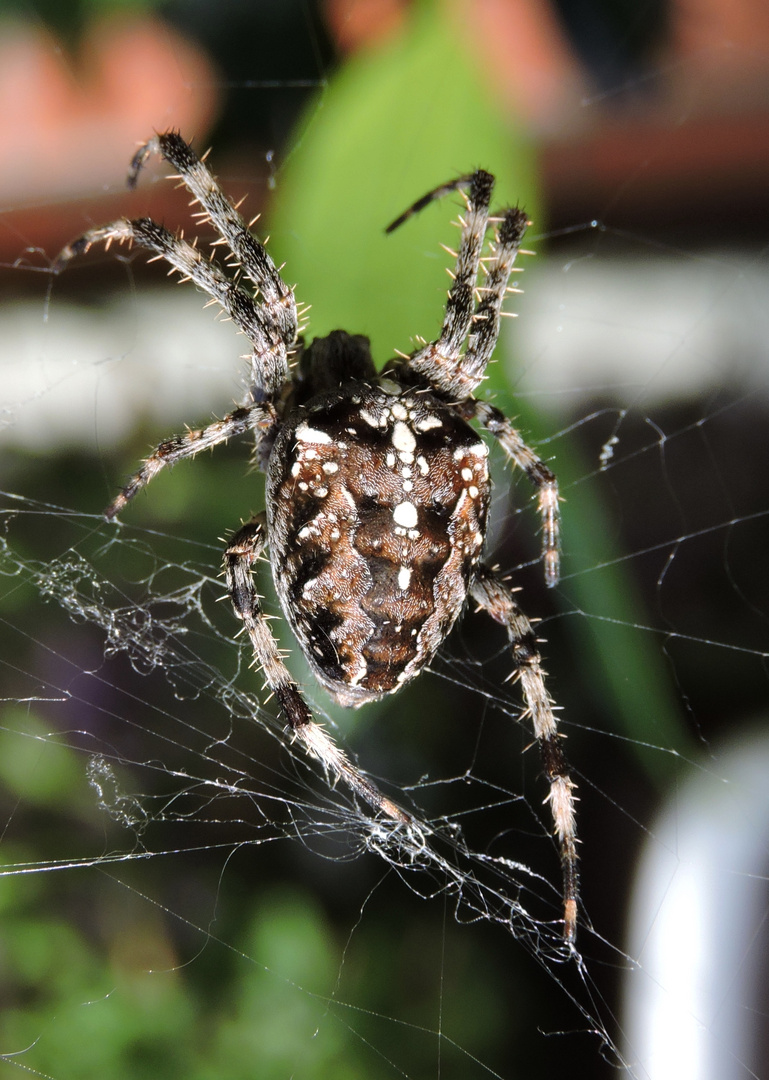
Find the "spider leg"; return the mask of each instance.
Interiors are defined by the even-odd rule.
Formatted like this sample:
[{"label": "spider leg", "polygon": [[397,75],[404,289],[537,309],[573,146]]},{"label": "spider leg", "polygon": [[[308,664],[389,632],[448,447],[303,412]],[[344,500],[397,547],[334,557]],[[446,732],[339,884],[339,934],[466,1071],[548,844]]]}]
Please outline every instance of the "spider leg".
[{"label": "spider leg", "polygon": [[536,489],[538,508],[542,523],[542,549],[546,585],[551,588],[558,583],[560,571],[560,521],[558,481],[555,475],[523,440],[520,434],[504,414],[494,406],[471,397],[456,407],[466,420],[475,419],[496,437],[513,464],[522,469]]},{"label": "spider leg", "polygon": [[389,234],[396,230],[410,218],[421,211],[432,202],[437,200],[452,192],[469,188],[474,180],[475,174],[461,176],[438,186],[418,199],[406,210],[386,227],[385,233]]},{"label": "spider leg", "polygon": [[257,288],[271,322],[278,330],[280,338],[288,348],[295,342],[298,330],[297,310],[293,291],[284,283],[264,246],[249,230],[242,216],[222,191],[210,170],[177,132],[171,131],[155,136],[137,151],[133,159],[128,181],[130,186],[134,186],[140,170],[149,155],[156,152],[170,163],[178,172],[180,178],[229,248],[236,262]]},{"label": "spider leg", "polygon": [[479,287],[480,297],[473,314],[473,326],[461,365],[464,378],[474,389],[482,379],[499,337],[501,310],[514,262],[529,223],[526,213],[519,208],[508,208],[504,213],[496,230],[490,258],[484,261],[485,283]]},{"label": "spider leg", "polygon": [[568,765],[562,749],[553,709],[553,703],[546,689],[536,634],[531,623],[516,602],[510,587],[488,568],[480,566],[470,588],[471,595],[488,614],[507,629],[511,644],[516,677],[521,683],[527,715],[531,717],[534,733],[538,741],[545,773],[550,784],[549,801],[559,845],[563,876],[564,914],[564,937],[570,944],[575,941],[579,878],[578,873],[576,843],[575,784],[570,778]]},{"label": "spider leg", "polygon": [[398,822],[410,824],[411,818],[378,790],[374,784],[357,769],[337,746],[324,728],[314,720],[310,710],[282,660],[275,640],[261,608],[260,599],[253,581],[252,568],[265,545],[265,530],[260,516],[246,523],[231,539],[226,550],[224,562],[227,585],[236,616],[242,620],[251,640],[255,660],[264,673],[267,684],[276,696],[290,729],[310,757],[316,759],[335,780],[341,778],[349,788],[375,810]]},{"label": "spider leg", "polygon": [[198,249],[147,217],[133,220],[122,219],[90,231],[64,247],[53,263],[52,272],[59,273],[72,258],[87,251],[94,243],[103,242],[108,245],[114,241],[135,243],[154,252],[181,273],[184,279],[190,279],[219,303],[254,346],[253,369],[260,376],[252,393],[259,400],[276,396],[288,377],[288,348],[277,327],[253,298],[216,265],[204,257]]},{"label": "spider leg", "polygon": [[254,404],[237,408],[221,420],[214,422],[203,429],[187,431],[183,434],[175,435],[159,444],[149,457],[145,459],[140,469],[133,475],[117,497],[103,512],[108,521],[114,519],[124,508],[128,502],[164,468],[186,458],[193,457],[202,451],[213,448],[231,438],[250,431],[255,432],[258,445],[268,429],[278,421],[273,407],[268,404]]},{"label": "spider leg", "polygon": [[439,337],[415,352],[408,360],[407,367],[418,373],[431,385],[440,391],[458,400],[464,398],[475,389],[479,381],[466,373],[460,351],[471,328],[474,316],[476,284],[488,221],[489,209],[494,180],[490,173],[478,169],[470,178],[462,178],[453,184],[444,185],[420,200],[387,230],[390,231],[434,197],[459,187],[469,186],[466,212],[462,220],[462,232],[452,286],[449,292],[442,329]]}]

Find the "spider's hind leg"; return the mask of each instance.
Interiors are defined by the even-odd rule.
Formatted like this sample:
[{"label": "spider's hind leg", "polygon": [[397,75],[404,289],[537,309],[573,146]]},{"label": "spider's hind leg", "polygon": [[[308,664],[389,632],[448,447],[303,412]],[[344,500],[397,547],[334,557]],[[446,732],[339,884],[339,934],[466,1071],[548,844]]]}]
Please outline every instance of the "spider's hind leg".
[{"label": "spider's hind leg", "polygon": [[224,562],[227,585],[236,616],[241,619],[250,638],[256,665],[263,671],[267,685],[275,695],[291,731],[309,756],[317,760],[334,780],[340,779],[373,809],[400,823],[408,824],[412,819],[393,802],[384,796],[372,782],[358,770],[338,747],[322,725],[316,722],[298,687],[285,665],[261,607],[260,598],[253,582],[252,569],[266,544],[263,516],[259,515],[248,522],[232,537],[226,549]]},{"label": "spider's hind leg", "polygon": [[470,590],[472,597],[490,615],[507,629],[515,667],[515,674],[521,685],[526,706],[526,715],[530,716],[539,746],[545,773],[550,784],[549,802],[559,846],[563,875],[564,937],[570,945],[575,942],[579,882],[577,850],[575,785],[570,776],[555,718],[553,702],[546,688],[537,638],[531,623],[516,602],[511,589],[491,570],[483,566],[478,569]]}]

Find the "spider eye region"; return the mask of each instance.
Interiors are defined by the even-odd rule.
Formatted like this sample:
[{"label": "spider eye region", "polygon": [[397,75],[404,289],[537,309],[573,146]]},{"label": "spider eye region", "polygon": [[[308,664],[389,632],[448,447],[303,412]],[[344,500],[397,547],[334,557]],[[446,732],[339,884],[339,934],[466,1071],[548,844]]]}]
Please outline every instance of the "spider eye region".
[{"label": "spider eye region", "polygon": [[490,499],[487,447],[475,431],[447,405],[423,390],[394,393],[375,382],[361,382],[318,397],[287,418],[270,455],[267,485],[267,509],[270,556],[277,591],[286,617],[319,681],[342,704],[356,706],[398,690],[431,660],[456,621],[467,595],[468,583],[482,553]]}]

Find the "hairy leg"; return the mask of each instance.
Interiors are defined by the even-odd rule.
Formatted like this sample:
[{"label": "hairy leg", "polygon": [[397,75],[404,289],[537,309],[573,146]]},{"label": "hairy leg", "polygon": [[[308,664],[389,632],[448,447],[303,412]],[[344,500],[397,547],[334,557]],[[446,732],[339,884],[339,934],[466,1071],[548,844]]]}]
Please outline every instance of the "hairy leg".
[{"label": "hairy leg", "polygon": [[549,802],[559,846],[563,873],[564,913],[564,937],[570,944],[575,941],[579,881],[576,844],[575,784],[571,779],[556,723],[552,700],[546,689],[537,638],[531,623],[516,602],[510,587],[486,567],[481,567],[471,587],[471,595],[485,611],[506,628],[510,640],[516,678],[520,681],[526,706],[540,749],[544,770],[550,785]]},{"label": "hairy leg", "polygon": [[538,506],[542,524],[542,550],[546,583],[549,588],[558,584],[560,569],[560,519],[558,482],[555,475],[523,440],[519,432],[501,411],[488,403],[471,398],[457,407],[466,420],[475,419],[495,436],[512,462],[524,471],[536,489]]},{"label": "hairy leg", "polygon": [[288,346],[266,311],[243,289],[195,247],[147,217],[131,220],[123,219],[89,231],[63,248],[52,267],[54,273],[60,273],[72,258],[87,251],[95,243],[104,242],[108,247],[113,241],[135,243],[154,252],[182,274],[182,280],[190,279],[215,300],[255,347],[251,365],[258,377],[257,399],[275,398],[288,378]]},{"label": "hairy leg", "polygon": [[293,291],[284,282],[264,246],[250,231],[245,221],[236,208],[223,192],[208,167],[177,132],[171,131],[155,136],[139,149],[133,158],[128,180],[130,186],[134,186],[140,170],[151,153],[158,153],[177,170],[179,178],[203,210],[203,217],[213,225],[230,251],[236,263],[257,288],[261,302],[272,324],[277,327],[281,340],[289,348],[297,337],[297,312]]},{"label": "hairy leg", "polygon": [[376,786],[353,765],[322,726],[313,719],[311,712],[280,656],[277,645],[261,608],[260,599],[253,582],[252,567],[265,546],[265,531],[261,518],[254,518],[241,528],[232,538],[225,552],[225,570],[227,585],[236,615],[241,619],[250,638],[256,663],[263,671],[267,685],[275,695],[292,733],[311,757],[320,762],[324,769],[334,780],[341,779],[357,795],[373,809],[398,822],[409,823],[411,818],[378,790]]},{"label": "hairy leg", "polygon": [[193,457],[204,450],[211,449],[235,436],[252,431],[256,434],[257,446],[267,430],[278,421],[275,412],[271,405],[259,404],[238,408],[220,421],[216,421],[203,429],[186,431],[183,435],[176,435],[162,442],[143,463],[141,468],[133,475],[117,497],[104,511],[104,516],[111,520],[121,512],[130,500],[164,468],[186,458]]},{"label": "hairy leg", "polygon": [[461,222],[461,238],[443,323],[439,337],[414,353],[407,362],[407,368],[417,372],[440,391],[458,399],[464,398],[474,390],[480,380],[467,377],[459,352],[471,330],[474,315],[477,280],[488,221],[490,201],[494,183],[493,175],[478,169],[472,176],[459,178],[430,192],[388,227],[388,233],[431,201],[450,191],[467,188],[467,208]]}]

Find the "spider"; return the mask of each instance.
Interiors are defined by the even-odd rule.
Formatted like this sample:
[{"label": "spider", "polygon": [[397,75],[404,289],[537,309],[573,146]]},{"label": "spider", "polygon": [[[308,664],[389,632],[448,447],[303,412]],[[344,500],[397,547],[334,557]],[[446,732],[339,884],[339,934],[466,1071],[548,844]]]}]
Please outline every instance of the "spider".
[{"label": "spider", "polygon": [[[127,182],[133,187],[149,154],[157,153],[171,164],[239,269],[232,278],[191,244],[150,219],[122,220],[90,230],[64,248],[52,266],[55,273],[96,242],[129,241],[152,251],[217,302],[251,344],[249,394],[244,403],[222,419],[161,442],[104,512],[112,521],[160,470],[244,433],[255,437],[255,460],[266,475],[266,511],[251,518],[229,539],[223,567],[234,611],[250,637],[255,663],[261,668],[294,737],[334,781],[341,778],[368,806],[396,822],[410,824],[412,817],[383,794],[338,747],[311,712],[282,659],[261,606],[251,570],[266,547],[283,612],[319,682],[337,702],[354,708],[400,690],[432,660],[470,598],[508,630],[514,669],[542,756],[564,881],[564,938],[575,942],[578,889],[574,792],[545,681],[536,633],[505,581],[482,560],[491,489],[487,445],[469,423],[473,420],[497,438],[512,463],[524,471],[536,490],[542,525],[546,585],[557,584],[559,569],[558,481],[499,409],[473,396],[497,343],[502,305],[514,260],[529,222],[519,207],[489,216],[494,176],[480,169],[442,185],[425,195],[388,227],[389,233],[437,197],[460,190],[466,201],[454,274],[439,337],[375,370],[367,338],[340,330],[305,344],[294,293],[206,165],[176,131],[152,137],[133,157]],[[483,254],[488,226],[495,228],[488,255]]]}]

